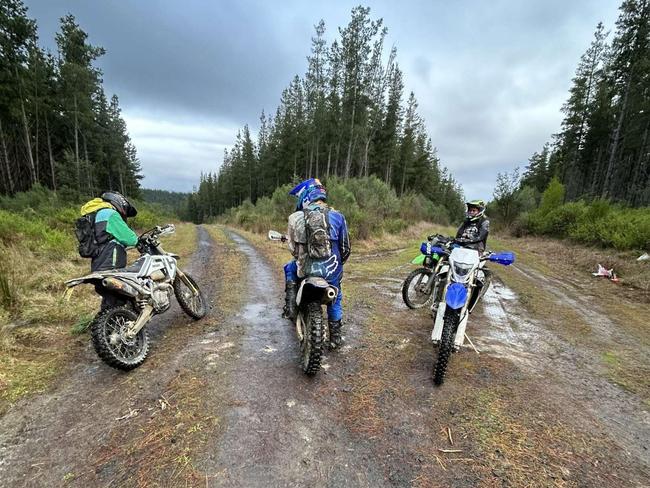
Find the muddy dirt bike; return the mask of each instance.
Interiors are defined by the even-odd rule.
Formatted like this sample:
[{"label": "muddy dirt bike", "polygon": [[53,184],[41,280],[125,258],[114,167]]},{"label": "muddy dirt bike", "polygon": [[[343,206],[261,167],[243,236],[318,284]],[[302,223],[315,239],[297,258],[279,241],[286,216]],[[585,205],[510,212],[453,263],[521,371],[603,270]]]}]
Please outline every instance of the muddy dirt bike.
[{"label": "muddy dirt bike", "polygon": [[432,341],[438,345],[438,354],[433,374],[434,383],[439,386],[443,383],[451,354],[462,346],[466,336],[465,332],[469,316],[489,287],[491,280],[491,271],[485,267],[488,261],[508,266],[514,262],[516,256],[511,252],[486,252],[482,254],[475,249],[465,248],[458,244],[459,240],[451,242],[448,247],[452,250],[434,278],[432,313],[434,320],[434,325],[432,333]]},{"label": "muddy dirt bike", "polygon": [[[295,324],[295,329],[300,345],[300,365],[304,373],[310,375],[316,374],[320,368],[323,349],[329,342],[329,330],[328,321],[324,318],[322,306],[332,303],[336,298],[339,290],[327,282],[324,278],[316,276],[309,276],[301,279],[296,297],[297,313]],[[267,237],[273,241],[286,242],[287,237],[279,232],[270,230]]]},{"label": "muddy dirt bike", "polygon": [[110,366],[123,370],[131,370],[141,365],[146,358],[149,350],[149,338],[146,326],[154,315],[162,314],[170,308],[172,292],[184,312],[196,320],[203,318],[207,312],[206,300],[195,281],[177,267],[178,255],[166,252],[162,249],[159,238],[174,232],[175,228],[171,223],[162,227],[156,227],[142,234],[139,238],[137,248],[141,256],[126,268],[94,272],[88,275],[64,282],[69,289],[82,284],[91,284],[118,298],[116,305],[101,310],[94,319],[90,327],[93,345],[99,357]]},{"label": "muddy dirt bike", "polygon": [[448,245],[451,239],[441,235],[432,235],[427,237],[427,242],[422,243],[420,249],[420,254],[413,259],[410,263],[422,266],[409,273],[402,286],[402,297],[404,302],[409,308],[414,309],[423,308],[432,300],[435,282],[434,280],[444,263],[446,263],[449,252]]}]

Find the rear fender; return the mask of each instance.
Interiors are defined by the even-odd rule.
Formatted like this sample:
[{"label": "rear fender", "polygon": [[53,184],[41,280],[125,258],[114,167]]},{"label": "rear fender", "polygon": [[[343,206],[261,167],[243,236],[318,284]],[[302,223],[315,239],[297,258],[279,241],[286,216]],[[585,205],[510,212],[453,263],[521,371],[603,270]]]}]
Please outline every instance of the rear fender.
[{"label": "rear fender", "polygon": [[94,283],[102,280],[105,276],[99,273],[92,273],[88,275],[70,280],[64,282],[67,288],[72,288],[81,284],[90,283]]},{"label": "rear fender", "polygon": [[307,277],[301,281],[295,302],[300,305],[303,299],[309,297],[313,299],[314,295],[324,303],[329,303],[333,301],[338,294],[338,289],[330,284],[324,279],[320,277]]}]

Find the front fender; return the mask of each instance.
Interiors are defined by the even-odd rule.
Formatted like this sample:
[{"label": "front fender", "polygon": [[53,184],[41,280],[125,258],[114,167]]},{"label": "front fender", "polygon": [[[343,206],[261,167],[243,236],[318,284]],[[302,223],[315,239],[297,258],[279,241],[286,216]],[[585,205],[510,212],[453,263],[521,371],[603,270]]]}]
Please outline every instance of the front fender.
[{"label": "front fender", "polygon": [[451,283],[448,288],[445,297],[445,301],[448,307],[455,309],[460,309],[465,303],[468,295],[467,290],[463,284],[459,283]]}]

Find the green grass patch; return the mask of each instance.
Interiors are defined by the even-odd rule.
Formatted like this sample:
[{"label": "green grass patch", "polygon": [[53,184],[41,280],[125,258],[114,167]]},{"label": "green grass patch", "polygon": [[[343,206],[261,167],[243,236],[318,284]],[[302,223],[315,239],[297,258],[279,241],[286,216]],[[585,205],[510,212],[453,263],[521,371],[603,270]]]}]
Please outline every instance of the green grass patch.
[{"label": "green grass patch", "polygon": [[72,335],[80,335],[86,332],[89,328],[93,320],[94,315],[90,314],[84,314],[78,318],[78,319],[72,327],[70,331]]}]

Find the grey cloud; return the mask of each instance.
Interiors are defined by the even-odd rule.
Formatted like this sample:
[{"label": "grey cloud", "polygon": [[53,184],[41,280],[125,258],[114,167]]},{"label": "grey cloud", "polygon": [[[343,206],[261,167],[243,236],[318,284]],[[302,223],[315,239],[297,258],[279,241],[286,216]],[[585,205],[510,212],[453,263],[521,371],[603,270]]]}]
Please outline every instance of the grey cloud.
[{"label": "grey cloud", "polygon": [[[31,15],[37,18],[42,42],[53,46],[59,17],[71,11],[95,44],[104,46],[108,52],[101,60],[107,92],[118,94],[143,166],[146,186],[187,190],[197,183],[200,171],[215,171],[222,158],[223,148],[232,144],[237,129],[247,122],[254,133],[261,109],[272,114],[293,74],[304,74],[313,25],[324,17],[329,40],[337,36],[336,28],[349,22],[349,11],[359,0],[338,2],[324,0],[269,2],[258,0],[203,2],[195,0],[146,2],[142,1],[26,0]],[[620,0],[594,1],[589,0],[529,2],[509,0],[447,2],[419,0],[398,3],[388,0],[367,2],[389,29],[386,46],[396,45],[407,92],[414,90],[430,134],[442,160],[469,194],[489,199],[497,172],[509,171],[522,164],[558,130],[561,117],[560,108],[566,97],[578,59],[587,47],[598,20],[613,29]]]}]

